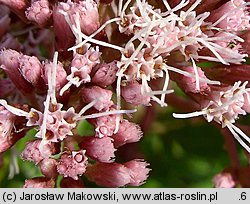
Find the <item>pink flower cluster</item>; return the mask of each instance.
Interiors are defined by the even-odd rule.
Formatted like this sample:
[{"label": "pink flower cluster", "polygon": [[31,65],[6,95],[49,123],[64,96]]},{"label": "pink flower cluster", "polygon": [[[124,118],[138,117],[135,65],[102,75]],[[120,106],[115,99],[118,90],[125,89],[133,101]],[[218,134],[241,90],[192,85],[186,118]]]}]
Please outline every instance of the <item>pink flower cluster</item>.
[{"label": "pink flower cluster", "polygon": [[[150,170],[147,163],[141,159],[135,159],[121,163],[116,161],[116,150],[129,143],[138,142],[142,137],[142,131],[138,125],[128,120],[140,105],[149,106],[153,103],[157,103],[162,107],[167,107],[167,95],[174,93],[173,81],[200,106],[200,111],[184,114],[172,114],[176,118],[184,118],[203,116],[209,122],[214,121],[230,131],[233,137],[250,153],[250,138],[238,127],[234,124],[239,117],[250,112],[250,95],[248,65],[244,64],[249,54],[250,24],[249,8],[250,3],[243,0],[217,0],[213,2],[198,0],[172,0],[152,1],[152,5],[143,0],[113,1],[75,0],[56,1],[40,0],[24,1],[0,0],[0,143],[0,153],[4,152],[10,148],[31,129],[37,129],[36,139],[27,143],[21,155],[22,159],[34,162],[40,169],[44,177],[26,180],[24,187],[55,187],[57,176],[62,175],[61,187],[84,187],[81,177],[85,177],[98,185],[107,187],[138,186],[145,182]],[[85,119],[94,127],[95,133],[91,136],[80,136],[77,132],[78,123]],[[227,174],[222,174],[215,177],[216,186],[232,187],[233,183]],[[202,64],[208,62],[213,63],[213,68],[203,68]],[[19,17],[12,19],[13,14]]]}]

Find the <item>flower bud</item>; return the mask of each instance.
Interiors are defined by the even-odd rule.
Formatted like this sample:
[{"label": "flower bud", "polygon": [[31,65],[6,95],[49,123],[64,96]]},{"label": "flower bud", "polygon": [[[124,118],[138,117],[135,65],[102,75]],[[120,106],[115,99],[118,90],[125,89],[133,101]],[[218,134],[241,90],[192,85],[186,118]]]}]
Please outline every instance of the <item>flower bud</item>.
[{"label": "flower bud", "polygon": [[54,179],[47,178],[41,177],[36,177],[38,178],[28,179],[30,180],[25,180],[25,184],[24,184],[23,188],[54,188],[56,183]]},{"label": "flower bud", "polygon": [[90,181],[94,182],[98,185],[101,186],[114,188],[115,187],[121,187],[127,185],[130,181],[131,179],[130,174],[130,170],[121,164],[115,163],[101,163],[97,162],[97,163],[88,166],[85,175]]},{"label": "flower bud", "polygon": [[118,70],[118,68],[115,62],[113,62],[106,64],[107,63],[103,63],[98,69],[95,73],[91,80],[92,82],[93,83],[99,86],[104,88],[112,84],[113,84],[116,79],[116,74]]},{"label": "flower bud", "polygon": [[135,159],[128,162],[124,163],[124,166],[128,168],[131,171],[130,174],[131,179],[130,180],[129,185],[134,186],[139,186],[143,184],[146,180],[148,178],[148,174],[151,169],[147,168],[147,167],[149,164],[142,160]]},{"label": "flower bud", "polygon": [[84,137],[82,142],[79,145],[80,148],[86,150],[86,155],[93,159],[101,162],[108,163],[112,162],[114,157],[115,157],[114,153],[116,150],[114,147],[112,140],[112,138],[108,137],[99,138],[91,136],[89,137]]},{"label": "flower bud", "polygon": [[[35,87],[43,87],[45,86],[44,82],[41,76],[42,74],[42,65],[38,58],[34,56],[32,56],[22,55],[19,59],[19,70],[23,77],[30,83]],[[39,88],[41,89],[43,88]]]},{"label": "flower bud", "polygon": [[116,126],[116,121],[117,115],[107,115],[109,116],[105,116],[94,119],[90,121],[95,127],[96,135],[96,136],[100,138],[106,136],[112,136],[114,133]]},{"label": "flower bud", "polygon": [[56,153],[57,151],[57,149],[54,143],[46,144],[43,147],[43,151],[45,151],[46,152],[41,153],[39,147],[42,141],[43,140],[37,139],[37,140],[31,141],[26,143],[25,149],[23,151],[21,155],[21,158],[24,160],[32,161],[36,163],[37,164],[42,161],[42,160],[46,158],[42,155],[47,155],[49,156]]},{"label": "flower bud", "polygon": [[112,91],[101,88],[97,86],[93,86],[91,87],[86,87],[82,88],[81,93],[83,102],[85,103],[89,103],[95,100],[97,100],[93,107],[99,111],[106,110],[113,105],[113,102],[111,101],[112,95]]},{"label": "flower bud", "polygon": [[32,85],[24,79],[19,70],[19,58],[23,55],[11,49],[6,49],[8,50],[4,50],[0,51],[0,64],[1,64],[0,68],[2,68],[15,85],[19,91],[20,90],[24,95],[29,95],[32,91]]},{"label": "flower bud", "polygon": [[[197,89],[197,86],[195,77],[189,77],[176,73],[174,73],[171,75],[173,80],[183,89],[185,93],[195,93],[206,92],[210,90],[209,85],[205,82],[203,82],[199,81],[199,86],[200,90]],[[181,67],[182,70],[187,72],[193,75],[195,75],[195,72],[193,67],[189,66],[190,67]],[[201,68],[197,67],[196,66],[198,74],[198,75],[200,78],[207,79],[206,75],[204,73]]]},{"label": "flower bud", "polygon": [[45,26],[48,22],[52,14],[52,12],[49,7],[49,1],[47,0],[40,0],[33,2],[31,5],[25,12],[27,19],[34,22],[40,27],[41,27]]},{"label": "flower bud", "polygon": [[78,176],[80,176],[85,173],[86,169],[87,162],[87,158],[84,151],[81,151],[77,152],[73,152],[70,154],[66,153],[62,154],[57,166],[57,170],[59,174],[63,175],[65,177],[70,177],[75,180],[78,180]]},{"label": "flower bud", "polygon": [[227,172],[223,172],[218,174],[213,178],[213,182],[216,188],[231,188],[235,186],[236,184],[231,174],[232,173]]},{"label": "flower bud", "polygon": [[121,94],[125,101],[132,104],[136,106],[139,105],[149,105],[150,100],[150,96],[142,93],[142,85],[135,81],[129,83],[125,86],[122,86],[121,89]]},{"label": "flower bud", "polygon": [[[62,63],[59,62],[57,65],[56,72],[57,72],[56,75],[56,96],[59,97],[59,93],[62,87],[67,83],[67,78],[66,80],[67,74],[62,64]],[[47,85],[48,83],[48,71],[53,69],[50,67],[54,65],[53,64],[52,62],[45,62],[44,65],[44,70],[42,76],[42,77],[44,80]]]},{"label": "flower bud", "polygon": [[210,15],[207,20],[214,23],[227,13],[231,12],[230,13],[227,17],[220,21],[216,26],[217,27],[227,30],[236,32],[238,31],[242,31],[246,30],[250,27],[248,13],[247,15],[246,7],[240,8],[245,2],[244,0],[231,0],[229,1],[218,8],[212,11]]},{"label": "flower bud", "polygon": [[58,174],[57,169],[57,161],[54,159],[48,158],[43,159],[39,164],[40,168],[40,169],[43,175],[48,178],[56,178]]},{"label": "flower bud", "polygon": [[84,34],[89,35],[91,34],[98,29],[100,25],[99,20],[99,15],[97,5],[94,0],[84,0],[86,1],[72,2],[67,2],[67,7],[66,11],[72,23],[76,26],[78,22],[77,21],[77,12],[79,15],[80,19],[79,19],[81,30]]},{"label": "flower bud", "polygon": [[61,10],[66,10],[63,8],[67,6],[64,3],[60,2],[54,7],[53,12],[53,27],[55,35],[55,43],[56,49],[60,52],[64,53],[68,53],[67,49],[73,46],[75,41],[74,35],[73,34],[68,24],[65,19],[64,15],[58,12]]},{"label": "flower bud", "polygon": [[116,148],[128,143],[132,143],[137,142],[139,141],[143,134],[140,128],[137,124],[130,122],[126,120],[122,120],[122,121],[120,124],[118,132],[116,134],[112,135],[112,137],[114,140],[114,145]]}]

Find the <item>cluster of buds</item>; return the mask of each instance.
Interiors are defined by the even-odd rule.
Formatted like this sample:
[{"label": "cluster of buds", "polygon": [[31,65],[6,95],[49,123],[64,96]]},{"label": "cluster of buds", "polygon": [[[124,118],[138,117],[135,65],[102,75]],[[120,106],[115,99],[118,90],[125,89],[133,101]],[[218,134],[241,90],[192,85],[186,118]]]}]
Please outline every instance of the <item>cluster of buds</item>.
[{"label": "cluster of buds", "polygon": [[[162,107],[167,107],[166,95],[174,92],[170,81],[176,82],[178,86],[200,106],[201,110],[186,114],[172,114],[177,118],[185,118],[203,115],[208,122],[214,121],[230,131],[237,141],[250,153],[250,138],[234,124],[240,115],[245,115],[250,112],[250,90],[248,83],[248,65],[244,64],[249,52],[250,23],[249,8],[250,3],[243,0],[217,0],[213,2],[198,0],[172,0],[152,1],[153,5],[144,0],[112,1],[76,0],[58,1],[39,0],[25,1],[0,0],[0,125],[0,153],[7,151],[31,129],[36,129],[36,139],[27,143],[21,155],[21,159],[33,162],[39,167],[44,177],[34,178],[25,181],[24,187],[55,187],[58,176],[62,176],[61,187],[83,187],[82,176],[102,187],[139,186],[145,182],[149,173],[148,163],[141,159],[135,159],[121,163],[117,163],[116,152],[121,146],[139,141],[143,135],[139,126],[128,120],[139,105],[148,106],[155,102]],[[95,131],[92,136],[80,136],[77,132],[78,123],[86,119],[93,127]],[[217,186],[231,187],[233,182],[223,183],[222,179],[229,176],[223,174],[214,178]],[[208,62],[212,63],[215,67],[206,69],[199,65]],[[12,13],[19,17],[12,20]]]}]

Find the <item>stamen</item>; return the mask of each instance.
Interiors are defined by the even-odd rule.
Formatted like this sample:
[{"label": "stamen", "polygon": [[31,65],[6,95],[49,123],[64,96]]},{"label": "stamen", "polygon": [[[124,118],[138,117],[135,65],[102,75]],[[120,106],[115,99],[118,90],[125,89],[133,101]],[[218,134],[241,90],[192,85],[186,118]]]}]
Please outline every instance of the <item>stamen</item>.
[{"label": "stamen", "polygon": [[115,19],[111,19],[107,21],[101,26],[93,33],[90,36],[80,43],[68,49],[68,51],[76,50],[77,48],[81,47],[87,43],[88,41],[89,43],[89,39],[92,39],[94,37],[106,27],[107,25],[113,23],[111,22],[116,22],[122,20],[119,18],[113,18]]},{"label": "stamen", "polygon": [[65,87],[62,87],[59,93],[60,96],[62,96],[66,90],[68,90],[71,86],[73,84],[72,81],[67,81],[69,82],[65,85],[63,86]]},{"label": "stamen", "polygon": [[250,152],[250,148],[239,136],[235,131],[233,125],[228,122],[226,125],[227,127],[233,135],[238,142],[239,142],[242,147],[246,149],[249,154]]},{"label": "stamen", "polygon": [[[88,36],[81,32],[80,34],[80,32],[78,33],[79,35],[80,36],[86,40],[87,39],[88,41],[102,46],[111,48],[117,50],[121,51],[125,48],[123,48],[119,46],[115,45],[105,42],[91,38],[88,37]],[[76,32],[78,31],[76,27],[73,24],[72,29]],[[77,45],[73,48],[75,49],[81,47],[80,43],[79,45]],[[71,47],[70,49],[72,50]]]},{"label": "stamen", "polygon": [[166,0],[162,0],[167,10],[170,11],[172,10],[170,6]]},{"label": "stamen", "polygon": [[140,0],[136,0],[137,5],[140,11],[141,15],[145,21],[150,22],[151,20],[145,11],[146,11],[146,9],[142,7],[142,2]]},{"label": "stamen", "polygon": [[185,12],[186,16],[191,12],[200,4],[202,0],[197,0],[196,2],[191,5],[189,9]]},{"label": "stamen", "polygon": [[42,124],[40,128],[41,136],[42,140],[46,140],[46,136],[47,124],[47,119],[49,111],[50,99],[49,95],[47,95],[46,100],[44,103],[44,108],[43,119]]},{"label": "stamen", "polygon": [[[196,76],[188,72],[184,71],[180,69],[174,68],[176,67],[171,67],[163,63],[162,65],[162,69],[166,71],[169,71],[167,70],[175,72],[188,77],[195,78]],[[218,81],[214,81],[207,79],[206,79],[199,77],[199,81],[202,82],[209,84],[216,85],[220,85],[220,82]]]},{"label": "stamen", "polygon": [[177,6],[170,10],[166,12],[160,14],[163,16],[166,16],[173,13],[173,12],[177,11],[186,6],[189,4],[189,0],[185,1],[187,0],[182,0]]},{"label": "stamen", "polygon": [[199,91],[200,91],[200,87],[199,78],[198,70],[195,62],[193,58],[191,57],[193,56],[190,56],[193,66],[195,74],[196,89]]},{"label": "stamen", "polygon": [[132,110],[117,110],[105,112],[97,113],[89,115],[83,116],[76,119],[78,120],[82,120],[95,118],[111,115],[125,114],[129,114],[134,113],[138,110],[134,109]]},{"label": "stamen", "polygon": [[[52,76],[51,84],[49,84],[49,93],[51,90],[51,102],[54,106],[55,105],[57,104],[56,95],[56,80],[57,70],[56,72],[57,66],[58,57],[58,53],[57,50],[54,54],[53,61],[53,69],[51,71],[51,76],[52,74],[51,78]],[[49,83],[49,78],[48,81]]]},{"label": "stamen", "polygon": [[123,20],[125,13],[125,12],[127,8],[132,0],[127,0],[127,2],[125,3],[123,8],[121,12],[121,17]]},{"label": "stamen", "polygon": [[119,0],[118,7],[118,16],[120,16],[122,11],[122,8],[123,0]]},{"label": "stamen", "polygon": [[20,109],[14,107],[9,105],[8,104],[5,100],[1,99],[0,100],[0,104],[10,112],[14,114],[15,115],[25,117],[27,118],[29,115],[29,113]]},{"label": "stamen", "polygon": [[194,117],[201,116],[207,114],[207,110],[202,110],[204,111],[198,111],[190,113],[183,114],[179,114],[173,113],[173,117],[175,118],[179,118],[182,119]]},{"label": "stamen", "polygon": [[[209,110],[210,113],[219,111],[220,110],[230,105],[235,102],[235,101],[238,97],[238,96],[243,94],[245,90],[244,89],[248,82],[247,80],[245,83],[244,81],[244,83],[240,89],[241,90],[238,90],[236,94],[235,94],[226,102],[225,102],[221,105],[220,106]],[[238,83],[242,83],[240,82],[235,82]]]},{"label": "stamen", "polygon": [[[198,56],[198,54],[196,58],[199,59],[204,59],[209,61],[220,62],[221,62],[218,58],[206,56]],[[241,62],[239,62],[239,59],[227,59],[228,64],[229,63],[240,64],[242,62],[246,62],[246,60],[244,59],[241,60]]]},{"label": "stamen", "polygon": [[205,39],[197,38],[191,38],[201,43],[207,47],[220,61],[222,63],[226,65],[228,65],[230,64],[226,62],[215,49],[211,46],[209,42],[208,43]]},{"label": "stamen", "polygon": [[[83,107],[77,115],[76,117],[81,117],[85,112],[96,104],[100,99],[96,99],[94,100],[90,103]],[[74,119],[76,119],[75,116]]]},{"label": "stamen", "polygon": [[143,40],[143,41],[140,42],[140,43],[134,52],[131,56],[126,62],[124,66],[124,69],[126,69],[132,62],[141,50],[146,42],[147,39],[149,34],[148,31],[149,33],[152,29],[153,27],[152,23],[148,28],[146,35]]},{"label": "stamen", "polygon": [[240,136],[241,136],[249,143],[250,143],[250,139],[249,136],[248,136],[239,128],[233,124],[231,124],[231,125],[236,132],[240,134]]},{"label": "stamen", "polygon": [[208,27],[215,27],[217,25],[226,18],[236,11],[249,5],[250,5],[250,2],[246,2],[248,3],[245,3],[241,5],[234,9],[230,10],[226,13],[214,23]]},{"label": "stamen", "polygon": [[[162,92],[167,91],[168,83],[169,85],[169,80],[170,78],[167,70],[164,70],[166,75],[165,78],[164,85],[162,91],[164,91]],[[165,95],[167,94],[162,93],[161,98],[161,102],[164,103],[165,99]]]},{"label": "stamen", "polygon": [[163,100],[163,102],[158,98],[152,94],[149,93],[152,93],[151,89],[148,84],[147,81],[146,77],[143,73],[142,78],[142,94],[145,94],[150,95],[151,99],[156,102],[162,107],[166,107],[167,105]]},{"label": "stamen", "polygon": [[[121,108],[121,82],[123,74],[125,70],[123,67],[122,69],[120,69],[117,73],[117,85],[116,89],[117,101],[117,109],[120,110]],[[119,129],[120,119],[121,118],[117,116],[116,119],[116,125],[114,133],[117,133]]]}]

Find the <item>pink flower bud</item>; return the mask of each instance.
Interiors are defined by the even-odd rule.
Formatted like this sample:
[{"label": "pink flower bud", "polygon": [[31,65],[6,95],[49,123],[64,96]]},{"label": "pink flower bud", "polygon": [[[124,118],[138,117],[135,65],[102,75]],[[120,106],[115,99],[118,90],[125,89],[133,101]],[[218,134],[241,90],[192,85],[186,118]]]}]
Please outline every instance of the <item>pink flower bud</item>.
[{"label": "pink flower bud", "polygon": [[[67,74],[64,68],[63,67],[62,63],[58,62],[56,70],[57,74],[56,72],[56,91],[57,97],[59,97],[59,93],[62,87],[67,83],[67,78],[66,80]],[[44,71],[42,76],[46,84],[48,84],[48,71],[52,69],[51,66],[53,66],[53,63],[51,62],[45,62],[44,65]]]},{"label": "pink flower bud", "polygon": [[86,87],[82,88],[81,93],[83,102],[88,103],[93,102],[91,101],[97,100],[97,101],[93,107],[99,111],[106,110],[113,105],[113,102],[111,101],[112,95],[112,91],[101,88],[97,86],[94,86],[90,87]]},{"label": "pink flower bud", "polygon": [[118,70],[118,68],[115,62],[113,62],[106,64],[107,63],[103,63],[98,69],[95,73],[91,80],[92,82],[93,83],[99,86],[104,88],[112,84],[116,79],[116,74]]},{"label": "pink flower bud", "polygon": [[[173,80],[187,93],[197,93],[209,91],[210,89],[207,83],[205,82],[201,82],[199,79],[199,86],[200,90],[197,89],[197,86],[195,77],[189,77],[177,73],[173,73],[172,76]],[[195,74],[194,68],[190,66],[188,67],[181,67],[182,70],[187,72],[193,75],[194,76]],[[200,78],[207,79],[207,78],[201,68],[197,67],[196,66],[198,74],[198,75]]]},{"label": "pink flower bud", "polygon": [[244,0],[231,0],[229,1],[218,8],[212,11],[208,19],[207,20],[212,22],[214,23],[227,13],[230,12],[230,15],[229,15],[219,22],[219,23],[215,26],[225,30],[234,31],[242,31],[247,29],[250,27],[248,13],[247,15],[246,7],[240,8],[245,2]]},{"label": "pink flower bud", "polygon": [[76,26],[78,22],[77,17],[77,12],[79,15],[79,21],[81,29],[81,30],[84,34],[89,35],[91,34],[98,29],[100,25],[99,20],[99,15],[97,5],[94,0],[88,0],[86,1],[73,2],[69,1],[66,3],[62,3],[60,4],[65,4],[64,6],[64,10],[62,11],[66,11],[71,22]]},{"label": "pink flower bud", "polygon": [[41,154],[39,147],[41,143],[42,140],[38,139],[37,140],[31,141],[26,143],[25,149],[23,151],[21,155],[21,158],[24,160],[32,161],[36,163],[37,164],[42,161],[42,160],[46,158],[42,155],[47,155],[49,156],[56,153],[57,151],[57,149],[54,143],[47,144],[43,146],[43,151],[46,151],[42,153]]},{"label": "pink flower bud", "polygon": [[63,140],[65,148],[67,148],[67,150],[74,151],[77,143],[76,138],[75,140],[74,136],[68,136]]},{"label": "pink flower bud", "polygon": [[45,159],[44,159],[39,163],[40,169],[43,175],[48,178],[56,178],[58,174],[57,169],[57,161],[54,159],[47,158]]},{"label": "pink flower bud", "polygon": [[60,2],[54,7],[53,12],[53,29],[54,27],[56,49],[60,52],[63,52],[68,53],[67,49],[73,46],[75,41],[74,35],[73,34],[68,24],[65,19],[64,15],[58,12],[61,10],[66,10],[67,7],[65,3]]},{"label": "pink flower bud", "polygon": [[131,172],[130,173],[131,181],[130,179],[129,185],[134,186],[139,186],[143,184],[146,180],[148,178],[148,174],[151,169],[147,168],[147,167],[149,164],[142,160],[135,159],[128,162],[124,163],[124,166],[128,168]]},{"label": "pink flower bud", "polygon": [[84,137],[82,142],[79,145],[80,148],[86,150],[86,155],[95,160],[106,163],[112,162],[114,157],[115,157],[114,153],[116,150],[114,147],[112,140],[112,138],[108,137],[99,138],[91,136],[89,137]]},{"label": "pink flower bud", "polygon": [[63,178],[60,184],[60,187],[63,188],[82,188],[84,187],[83,180],[82,182],[79,178],[79,180],[75,180],[71,178],[67,177],[69,178]]},{"label": "pink flower bud", "polygon": [[114,139],[114,145],[116,148],[128,143],[132,143],[137,142],[139,141],[143,134],[140,128],[137,124],[130,122],[126,120],[122,120],[122,121],[120,124],[118,132],[111,137]]},{"label": "pink flower bud", "polygon": [[24,79],[19,70],[19,59],[22,55],[19,53],[13,50],[9,49],[5,50],[0,51],[0,68],[2,68],[15,85],[23,94],[27,95],[31,93],[32,92],[32,88],[31,84]]},{"label": "pink flower bud", "polygon": [[33,2],[30,7],[26,10],[25,14],[26,14],[28,20],[35,22],[38,26],[42,27],[47,24],[52,14],[52,12],[49,7],[49,1],[47,0],[40,0]]},{"label": "pink flower bud", "polygon": [[71,63],[71,67],[77,67],[75,68],[80,69],[84,66],[87,65],[91,71],[93,67],[97,65],[100,61],[101,52],[99,51],[99,47],[93,48],[95,47],[86,46],[84,51],[82,52],[85,54],[80,54],[76,53]]},{"label": "pink flower bud", "polygon": [[107,116],[101,117],[91,120],[90,122],[96,127],[95,132],[96,130],[96,136],[102,138],[100,137],[108,136],[112,136],[114,133],[116,126],[116,119],[117,115],[111,115]]},{"label": "pink flower bud", "polygon": [[232,175],[231,174],[227,172],[223,172],[223,173],[218,174],[213,178],[213,182],[216,188],[233,188],[236,184],[234,180]]},{"label": "pink flower bud", "polygon": [[47,178],[41,177],[36,177],[38,178],[28,179],[30,180],[25,180],[25,183],[23,187],[26,188],[54,188],[56,183],[54,179]]},{"label": "pink flower bud", "polygon": [[129,83],[125,86],[122,86],[121,89],[121,94],[125,101],[132,104],[136,106],[139,105],[149,105],[150,100],[150,96],[142,93],[142,85],[135,81]]},{"label": "pink flower bud", "polygon": [[31,57],[26,55],[22,55],[19,59],[19,70],[23,77],[35,87],[44,87],[44,82],[41,76],[42,72],[42,65],[38,58],[34,56]]},{"label": "pink flower bud", "polygon": [[130,170],[121,164],[115,163],[96,163],[88,166],[85,175],[89,180],[96,183],[97,185],[107,187],[121,187],[127,185],[131,180],[130,174]]},{"label": "pink flower bud", "polygon": [[57,168],[58,173],[64,176],[65,177],[70,177],[74,179],[74,180],[78,180],[78,176],[80,176],[85,173],[86,169],[87,162],[87,158],[84,151],[81,151],[77,152],[72,152],[72,154],[65,153],[61,155],[61,157],[58,163]]},{"label": "pink flower bud", "polygon": [[67,80],[78,87],[83,83],[85,83],[90,82],[91,78],[90,79],[90,74],[92,69],[99,61],[100,53],[98,49],[96,50],[93,49],[95,48],[91,48],[87,50],[85,54],[82,55],[77,53],[75,54],[73,59],[71,63],[71,73],[67,78]]}]

